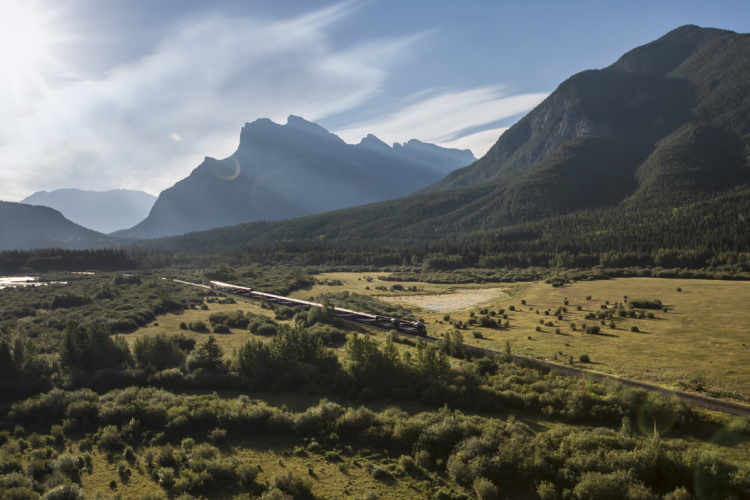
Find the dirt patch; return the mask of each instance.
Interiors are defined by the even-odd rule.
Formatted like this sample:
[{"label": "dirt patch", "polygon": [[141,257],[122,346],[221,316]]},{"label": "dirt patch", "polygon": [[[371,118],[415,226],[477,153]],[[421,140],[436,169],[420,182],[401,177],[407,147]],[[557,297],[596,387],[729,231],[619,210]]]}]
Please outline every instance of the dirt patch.
[{"label": "dirt patch", "polygon": [[488,288],[484,289],[473,289],[459,290],[449,294],[435,295],[418,295],[378,297],[385,301],[398,304],[416,306],[428,310],[440,312],[453,312],[466,310],[490,302],[506,298],[509,296],[504,292],[505,288]]}]

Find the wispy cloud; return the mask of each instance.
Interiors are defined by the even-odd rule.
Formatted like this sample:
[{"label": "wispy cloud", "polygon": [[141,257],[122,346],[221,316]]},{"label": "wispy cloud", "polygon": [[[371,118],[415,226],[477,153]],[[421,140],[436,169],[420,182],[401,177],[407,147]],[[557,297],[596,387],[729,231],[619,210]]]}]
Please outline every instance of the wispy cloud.
[{"label": "wispy cloud", "polygon": [[249,18],[215,18],[193,22],[160,43],[150,54],[133,64],[113,70],[106,78],[96,81],[78,81],[48,92],[39,98],[31,110],[0,132],[0,181],[3,187],[2,199],[18,199],[36,190],[75,186],[88,189],[135,188],[157,193],[188,174],[206,155],[225,157],[235,149],[241,124],[263,116],[280,122],[291,113],[315,120],[356,107],[379,91],[392,62],[403,55],[419,37],[396,38],[339,49],[332,43],[326,31],[355,8],[351,2],[346,2],[296,18],[271,21]]},{"label": "wispy cloud", "polygon": [[369,133],[373,133],[386,142],[402,142],[414,138],[448,147],[470,148],[477,157],[483,155],[505,129],[493,127],[489,130],[482,130],[497,122],[529,111],[547,97],[548,93],[535,93],[511,95],[508,88],[500,86],[490,86],[467,90],[425,91],[410,97],[394,111],[335,131],[347,142],[355,142]]},{"label": "wispy cloud", "polygon": [[469,149],[474,153],[475,157],[480,158],[496,143],[499,138],[509,127],[502,127],[500,128],[494,128],[462,136],[451,141],[441,141],[440,145],[447,148],[465,149]]}]

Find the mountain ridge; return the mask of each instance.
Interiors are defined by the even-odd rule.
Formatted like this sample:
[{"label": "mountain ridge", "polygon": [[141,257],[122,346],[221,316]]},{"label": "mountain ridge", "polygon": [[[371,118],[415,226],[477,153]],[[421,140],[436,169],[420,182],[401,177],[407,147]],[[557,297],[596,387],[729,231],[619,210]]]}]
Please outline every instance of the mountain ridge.
[{"label": "mountain ridge", "polygon": [[147,218],[130,229],[116,232],[115,236],[140,237],[154,237],[179,234],[257,220],[277,220],[291,218],[404,196],[442,177],[446,172],[475,160],[470,151],[447,149],[413,140],[393,148],[373,136],[367,136],[358,144],[348,144],[319,125],[292,114],[284,126],[267,119],[260,119],[242,126],[238,150],[223,161],[208,157],[187,177],[161,193]]},{"label": "mountain ridge", "polygon": [[50,207],[31,205],[20,203],[0,201],[0,250],[24,250],[42,248],[59,248],[68,249],[101,248],[119,246],[120,242],[100,233],[83,227],[65,218],[62,213]]},{"label": "mountain ridge", "polygon": [[[632,214],[667,217],[674,208],[705,201],[750,183],[750,87],[750,36],[723,30],[685,25],[650,43],[629,51],[605,69],[584,71],[568,78],[544,101],[505,132],[484,157],[408,197],[275,224],[237,226],[231,233],[212,232],[212,238],[238,246],[280,242],[347,241],[351,242],[382,241],[418,242],[481,232],[494,232],[520,225],[580,213],[583,220],[594,221],[587,215],[599,210],[606,221],[615,221],[618,213],[632,221]],[[616,238],[617,226],[608,229]],[[731,205],[721,205],[723,210],[732,210]],[[682,226],[671,231],[690,231]],[[673,240],[683,238],[675,232]]]},{"label": "mountain ridge", "polygon": [[116,189],[104,191],[95,191],[72,188],[65,188],[48,191],[37,191],[20,202],[25,204],[46,206],[59,211],[68,219],[84,227],[104,234],[132,226],[145,218],[156,200],[156,197],[142,191],[122,189]]}]

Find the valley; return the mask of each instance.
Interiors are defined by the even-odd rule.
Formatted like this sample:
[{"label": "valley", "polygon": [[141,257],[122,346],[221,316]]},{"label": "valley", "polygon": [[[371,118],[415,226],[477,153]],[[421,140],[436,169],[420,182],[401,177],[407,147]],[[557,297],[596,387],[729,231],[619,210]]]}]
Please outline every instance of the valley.
[{"label": "valley", "polygon": [[[416,36],[339,49],[331,25],[388,2],[343,3],[264,31],[266,22],[231,24],[228,12],[177,36],[166,35],[146,58],[109,71],[99,84],[145,68],[170,84],[169,100],[131,92],[161,116],[146,121],[89,91],[93,111],[71,109],[89,127],[44,145],[48,164],[11,168],[4,178],[15,193],[36,190],[22,202],[0,201],[0,496],[16,500],[106,499],[177,500],[403,499],[684,500],[750,499],[750,120],[750,34],[689,24],[663,31],[651,42],[595,60],[612,63],[570,75],[551,92],[526,89],[522,96],[506,83],[465,90],[456,80],[415,81],[401,100],[386,95],[384,81],[408,66],[380,56],[436,42],[448,32],[424,27]],[[266,85],[287,98],[261,104],[238,80],[263,81],[262,68],[272,68]],[[471,71],[455,62],[413,65],[430,80],[438,67],[471,80]],[[232,45],[229,35],[241,26],[242,56],[203,52],[203,46]],[[315,91],[283,62],[286,53],[323,83]],[[186,38],[197,37],[190,53],[158,68],[162,51],[180,51]],[[197,100],[179,89],[214,80],[214,91]],[[64,178],[85,186],[107,185],[107,190],[47,189]],[[133,186],[161,185],[158,198],[136,190],[110,189],[117,181]],[[490,139],[479,158],[456,146]],[[190,78],[169,73],[190,60]],[[230,61],[237,80],[212,66]],[[503,67],[510,52],[498,60],[471,69]],[[100,145],[98,135],[118,138],[112,149]],[[58,128],[53,120],[38,137],[42,142]],[[369,126],[388,132],[388,144],[372,134]],[[181,103],[179,118],[168,114],[172,101]],[[296,105],[316,122],[288,113]],[[436,143],[412,139],[418,130]],[[306,64],[330,52],[321,66]]]}]

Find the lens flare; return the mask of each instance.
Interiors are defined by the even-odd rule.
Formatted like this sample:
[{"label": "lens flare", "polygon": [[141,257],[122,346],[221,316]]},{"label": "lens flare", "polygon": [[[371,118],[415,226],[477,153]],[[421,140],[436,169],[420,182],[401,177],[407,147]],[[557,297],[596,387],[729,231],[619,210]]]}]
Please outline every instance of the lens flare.
[{"label": "lens flare", "polygon": [[646,436],[662,436],[669,432],[674,426],[679,415],[679,405],[675,405],[675,396],[660,392],[651,392],[644,400],[639,408],[638,417],[638,427],[642,434]]},{"label": "lens flare", "polygon": [[210,171],[218,178],[223,180],[230,181],[238,178],[242,170],[240,162],[235,157],[230,157],[224,160],[212,162]]},{"label": "lens flare", "polygon": [[[584,391],[589,398],[599,401],[604,400],[609,391],[607,388],[608,379],[599,380],[595,373],[584,373],[582,380],[584,387]],[[615,369],[607,365],[601,365],[597,367],[597,372],[605,373],[609,375],[616,375]]]}]

